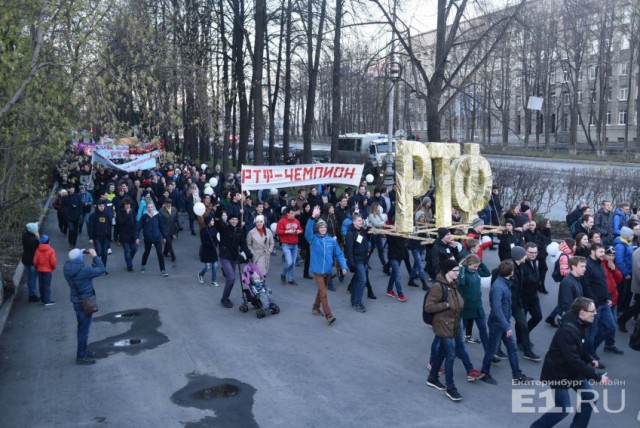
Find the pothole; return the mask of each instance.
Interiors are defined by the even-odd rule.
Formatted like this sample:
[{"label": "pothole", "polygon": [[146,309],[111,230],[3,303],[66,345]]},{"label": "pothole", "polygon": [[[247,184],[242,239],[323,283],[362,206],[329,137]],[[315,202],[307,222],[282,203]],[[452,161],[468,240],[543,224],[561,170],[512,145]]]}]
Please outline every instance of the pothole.
[{"label": "pothole", "polygon": [[199,399],[226,398],[235,396],[239,393],[239,389],[237,386],[230,384],[223,384],[211,388],[207,388],[197,391],[192,394],[193,397]]},{"label": "pothole", "polygon": [[142,340],[137,338],[133,338],[131,339],[126,339],[115,342],[113,345],[117,347],[122,347],[141,344]]},{"label": "pothole", "polygon": [[142,314],[139,312],[128,312],[124,313],[115,315],[115,318],[131,318],[140,316]]}]

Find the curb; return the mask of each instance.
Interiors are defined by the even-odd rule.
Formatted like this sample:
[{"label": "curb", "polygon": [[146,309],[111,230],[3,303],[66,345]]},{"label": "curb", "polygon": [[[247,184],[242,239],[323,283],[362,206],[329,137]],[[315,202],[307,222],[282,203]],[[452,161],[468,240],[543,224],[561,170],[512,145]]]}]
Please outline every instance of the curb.
[{"label": "curb", "polygon": [[[21,261],[17,266],[12,279],[15,286],[15,290],[13,294],[3,302],[0,308],[0,336],[1,336],[7,321],[9,315],[18,294],[21,285],[21,281],[24,271],[24,266]],[[49,208],[52,202],[53,197],[58,187],[57,183],[55,183],[51,190],[38,219],[38,223],[41,224],[44,218],[48,213]]]}]

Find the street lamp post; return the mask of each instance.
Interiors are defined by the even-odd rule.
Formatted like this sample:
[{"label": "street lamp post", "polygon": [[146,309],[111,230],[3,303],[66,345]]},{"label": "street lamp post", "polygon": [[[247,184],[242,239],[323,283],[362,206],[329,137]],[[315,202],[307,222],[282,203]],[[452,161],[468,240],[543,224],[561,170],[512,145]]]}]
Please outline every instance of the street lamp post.
[{"label": "street lamp post", "polygon": [[390,58],[388,73],[391,83],[391,87],[389,95],[388,106],[388,140],[387,144],[388,150],[385,159],[386,168],[385,169],[385,178],[384,183],[386,188],[390,191],[393,186],[394,182],[394,175],[393,165],[394,161],[393,140],[393,124],[394,112],[395,90],[395,83],[400,79],[401,71],[401,67],[399,63],[395,62],[395,36],[396,14],[396,8],[397,0],[394,0],[393,7],[393,15],[392,34]]}]

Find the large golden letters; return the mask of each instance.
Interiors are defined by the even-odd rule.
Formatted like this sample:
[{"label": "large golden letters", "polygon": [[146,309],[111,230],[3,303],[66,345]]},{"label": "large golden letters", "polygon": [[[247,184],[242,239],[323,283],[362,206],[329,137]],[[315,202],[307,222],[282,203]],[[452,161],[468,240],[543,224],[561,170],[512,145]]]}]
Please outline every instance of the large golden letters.
[{"label": "large golden letters", "polygon": [[396,145],[396,183],[398,187],[396,205],[396,230],[401,233],[410,233],[414,231],[413,222],[413,197],[425,194],[431,186],[432,172],[431,161],[433,160],[435,169],[436,227],[448,227],[452,225],[451,211],[453,206],[463,212],[462,222],[469,222],[477,216],[477,212],[485,207],[491,195],[492,175],[488,161],[480,155],[478,144],[472,143],[464,144],[464,155],[460,157],[460,145],[455,143],[424,143],[413,141],[399,141]]}]

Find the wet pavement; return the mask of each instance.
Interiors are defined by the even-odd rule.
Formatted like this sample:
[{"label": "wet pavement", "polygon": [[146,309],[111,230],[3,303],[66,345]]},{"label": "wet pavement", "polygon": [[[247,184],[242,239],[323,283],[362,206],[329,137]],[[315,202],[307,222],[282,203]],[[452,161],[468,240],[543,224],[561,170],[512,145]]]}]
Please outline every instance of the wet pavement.
[{"label": "wet pavement", "polygon": [[[282,312],[258,320],[253,310],[242,314],[237,308],[242,301],[238,279],[230,298],[236,306],[227,310],[219,304],[223,287],[211,287],[209,272],[204,285],[197,281],[199,239],[183,232],[174,243],[178,261],[167,263],[169,278],[162,277],[153,251],[144,274],[138,273],[141,252],[134,259],[135,273],[126,272],[121,248],[114,244],[108,264],[109,275],[94,279],[100,311],[94,315],[89,347],[98,355],[95,366],[75,365],[76,322],[61,269],[67,255],[66,241],[56,228],[54,215],[47,218],[43,226],[58,254],[59,266],[54,275],[52,297],[58,304],[48,307],[26,302],[26,292],[22,286],[0,340],[0,427],[176,427],[459,427],[464,426],[527,427],[537,417],[528,404],[518,411],[516,397],[532,393],[533,406],[544,406],[545,388],[512,387],[508,361],[493,364],[492,372],[498,386],[468,382],[459,359],[454,365],[454,378],[463,400],[457,403],[425,384],[429,349],[434,334],[421,319],[422,289],[404,287],[409,301],[402,303],[385,295],[388,277],[382,273],[376,256],[372,258],[371,280],[378,300],[363,299],[368,311],[362,315],[351,308],[345,284],[336,283],[337,291],[328,293],[335,322],[332,326],[310,312],[316,289],[313,281],[302,279],[302,266],[295,268],[298,286],[280,285],[281,252],[273,256],[267,281]],[[636,367],[640,355],[628,347],[629,334],[617,334],[617,345],[626,352],[621,356],[600,352],[610,377],[620,381],[599,398],[599,412],[592,417],[592,425],[638,426],[640,374]],[[535,351],[543,357],[555,330],[542,323],[531,333]],[[525,374],[538,378],[542,364],[519,359]],[[476,368],[480,367],[483,346],[471,343],[466,347]],[[544,317],[556,302],[553,294],[540,296]],[[497,252],[484,252],[489,267],[495,266]],[[86,234],[79,239],[79,245],[87,246]],[[549,277],[548,289],[557,290]],[[225,280],[219,272],[217,280],[221,285]],[[484,289],[485,309],[489,293]],[[403,286],[408,277],[402,269]],[[623,411],[611,414],[624,403]]]}]

